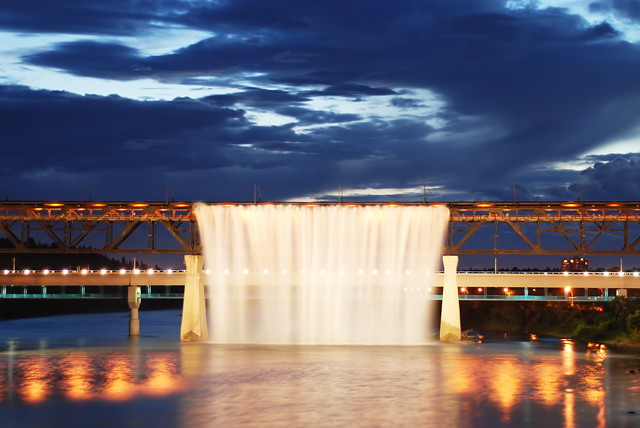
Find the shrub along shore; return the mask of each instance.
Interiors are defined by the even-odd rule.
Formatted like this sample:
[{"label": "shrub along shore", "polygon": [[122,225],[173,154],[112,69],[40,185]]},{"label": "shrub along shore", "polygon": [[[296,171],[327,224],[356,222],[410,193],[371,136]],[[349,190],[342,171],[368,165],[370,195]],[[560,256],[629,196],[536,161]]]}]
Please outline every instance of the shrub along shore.
[{"label": "shrub along shore", "polygon": [[640,347],[640,298],[616,297],[613,301],[593,303],[547,302],[491,302],[467,301],[461,302],[461,323],[463,329],[493,330],[542,334],[602,342],[619,346]]}]

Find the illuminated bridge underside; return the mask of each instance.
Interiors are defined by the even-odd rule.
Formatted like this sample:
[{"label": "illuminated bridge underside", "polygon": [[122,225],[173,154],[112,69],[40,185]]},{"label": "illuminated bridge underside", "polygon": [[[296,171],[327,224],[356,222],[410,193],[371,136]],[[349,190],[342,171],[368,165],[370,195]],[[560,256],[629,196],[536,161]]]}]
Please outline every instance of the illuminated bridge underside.
[{"label": "illuminated bridge underside", "polygon": [[[640,276],[628,273],[622,276],[615,274],[590,273],[586,276],[581,273],[565,275],[556,273],[543,274],[472,273],[460,272],[456,275],[460,300],[559,301],[605,301],[613,299],[616,294],[614,290],[640,289]],[[169,287],[183,286],[186,278],[185,271],[159,271],[152,274],[142,271],[138,274],[128,271],[124,274],[115,271],[102,274],[98,271],[86,273],[72,272],[65,274],[61,272],[31,272],[27,274],[22,271],[8,272],[0,271],[0,298],[124,298],[122,292],[112,293],[88,289],[95,286],[106,287],[113,286],[126,287],[131,285],[142,287],[142,298],[183,298],[183,293],[169,290]],[[444,273],[430,274],[433,280],[432,290],[420,285],[427,282],[422,275],[412,274],[412,279],[405,291],[409,293],[427,293],[433,300],[442,300],[441,288],[444,283]],[[247,273],[249,280],[261,285],[278,286],[277,275],[265,275],[261,273]],[[68,291],[63,294],[54,294],[45,287],[82,287],[81,291]],[[556,294],[533,295],[530,290],[541,290],[545,289],[556,290]],[[384,280],[380,284],[391,284],[395,282],[392,275],[390,281]],[[328,285],[332,282],[331,275],[326,275]],[[598,288],[600,293],[587,292]],[[355,282],[361,276],[353,274]],[[570,288],[572,292],[565,292],[566,287]],[[155,287],[165,287],[159,290]],[[357,299],[355,291],[353,297]],[[205,284],[207,276],[205,272]]]},{"label": "illuminated bridge underside", "polygon": [[[613,203],[609,202],[553,202],[477,203],[454,202],[450,203],[430,203],[426,205],[446,205],[450,210],[450,218],[443,253],[449,255],[482,254],[506,255],[510,254],[603,255],[640,255],[640,202]],[[0,237],[6,238],[0,253],[148,253],[201,254],[197,225],[191,203],[132,202],[1,202],[0,207]],[[47,243],[48,248],[33,248],[33,242]],[[296,205],[329,206],[334,204],[286,203]],[[374,205],[379,203],[343,204],[347,206]],[[423,205],[392,203],[388,206]],[[219,203],[219,205],[243,205],[240,203]]]},{"label": "illuminated bridge underside", "polygon": [[[557,273],[544,274],[540,273],[473,273],[457,272],[457,286],[468,288],[480,287],[485,288],[508,288],[512,289],[523,288],[585,288],[640,289],[640,277],[627,272],[621,277],[616,272],[606,276],[602,273],[590,273],[586,275],[579,273],[566,275]],[[58,271],[45,274],[40,271],[27,274],[22,271],[8,272],[0,271],[0,285],[15,286],[178,286],[185,285],[186,271],[174,271],[170,273],[159,271],[149,274],[143,271],[136,275],[128,271],[124,274],[115,271],[102,274],[98,271],[93,271],[86,274],[79,272],[71,272],[67,274]],[[411,281],[404,281],[410,287],[419,287],[431,281],[431,287],[442,287],[444,283],[444,273],[421,274],[411,273]],[[280,286],[281,278],[276,274],[250,273],[242,274],[249,282],[264,286]],[[371,282],[372,286],[394,286],[397,282],[394,275],[377,274],[382,280]],[[336,283],[338,275],[326,273],[324,282],[328,285]],[[358,274],[353,274],[353,281],[348,274],[340,277],[355,285],[362,276]],[[292,278],[292,285],[296,283],[295,278],[302,274],[288,273]],[[204,284],[208,285],[208,275],[203,272]]]}]

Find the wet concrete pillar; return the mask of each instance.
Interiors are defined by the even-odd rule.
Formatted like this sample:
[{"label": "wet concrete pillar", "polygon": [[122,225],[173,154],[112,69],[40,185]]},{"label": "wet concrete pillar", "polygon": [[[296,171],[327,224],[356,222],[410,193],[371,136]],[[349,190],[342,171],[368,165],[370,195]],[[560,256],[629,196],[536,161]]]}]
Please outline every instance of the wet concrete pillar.
[{"label": "wet concrete pillar", "polygon": [[203,260],[203,256],[199,255],[185,255],[186,277],[184,290],[183,309],[181,331],[181,341],[191,341],[208,340],[208,333],[204,287],[202,276]]},{"label": "wet concrete pillar", "polygon": [[440,341],[461,341],[461,331],[460,312],[457,281],[457,272],[458,256],[443,256],[444,272],[444,279],[442,308],[440,330]]},{"label": "wet concrete pillar", "polygon": [[139,309],[141,302],[141,294],[140,287],[130,285],[128,288],[128,303],[130,310],[129,336],[140,336],[140,331]]}]

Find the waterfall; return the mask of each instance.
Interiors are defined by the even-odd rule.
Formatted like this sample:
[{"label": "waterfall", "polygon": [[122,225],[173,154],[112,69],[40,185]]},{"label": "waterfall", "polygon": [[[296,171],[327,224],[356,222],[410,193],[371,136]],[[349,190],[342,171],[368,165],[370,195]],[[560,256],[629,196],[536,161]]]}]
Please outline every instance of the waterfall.
[{"label": "waterfall", "polygon": [[438,269],[449,212],[447,207],[371,205],[360,206],[326,205],[308,206],[297,204],[228,206],[197,204],[195,208],[204,252],[206,290],[209,297],[209,320],[211,341],[222,343],[321,344],[420,344],[427,342],[430,299],[431,273]]}]

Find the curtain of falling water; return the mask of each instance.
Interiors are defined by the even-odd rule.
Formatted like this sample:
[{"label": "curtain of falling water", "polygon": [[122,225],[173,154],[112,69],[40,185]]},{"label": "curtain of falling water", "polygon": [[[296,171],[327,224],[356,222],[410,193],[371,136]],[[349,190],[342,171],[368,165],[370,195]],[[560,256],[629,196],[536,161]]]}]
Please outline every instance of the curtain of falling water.
[{"label": "curtain of falling water", "polygon": [[332,344],[418,344],[427,342],[430,274],[439,268],[441,251],[449,213],[447,207],[407,206],[350,206],[252,205],[226,206],[197,204],[196,210],[205,260],[205,282],[210,301],[209,318],[211,341],[222,343]]}]

